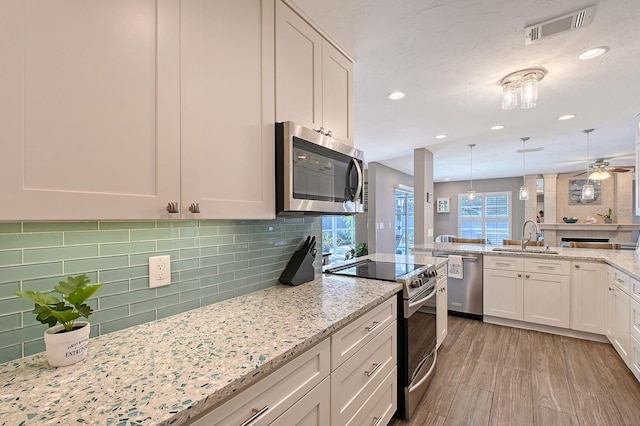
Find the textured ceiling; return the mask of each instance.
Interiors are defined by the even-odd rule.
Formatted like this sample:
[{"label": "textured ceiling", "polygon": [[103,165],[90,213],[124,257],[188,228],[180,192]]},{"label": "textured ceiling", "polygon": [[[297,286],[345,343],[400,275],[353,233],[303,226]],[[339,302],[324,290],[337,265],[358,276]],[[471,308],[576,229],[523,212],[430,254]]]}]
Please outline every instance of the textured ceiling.
[{"label": "textured ceiling", "polygon": [[[477,144],[473,151],[473,179],[523,175],[523,155],[515,151],[523,146],[520,137],[530,137],[527,148],[544,147],[542,151],[526,154],[526,174],[564,172],[586,168],[587,144],[582,129],[597,128],[591,135],[590,158],[610,158],[611,165],[628,165],[634,162],[635,135],[640,107],[640,0],[603,0],[595,3],[575,0],[508,0],[504,1],[440,0],[294,0],[298,5],[358,59],[355,65],[355,143],[365,154],[366,162],[377,161],[413,175],[413,149],[425,147],[434,153],[434,175],[435,181],[469,179],[469,143]],[[499,80],[508,73],[532,66],[544,66],[549,72],[539,86],[538,106],[530,110],[502,110]],[[592,5],[596,6],[593,23],[581,29],[552,36],[530,45],[524,45],[524,27]],[[576,57],[584,50],[603,45],[610,47],[609,54],[589,61],[581,61]],[[395,90],[405,91],[408,95],[400,101],[389,101],[387,94]],[[557,117],[566,114],[577,114],[574,120],[558,121]],[[493,132],[488,128],[497,124],[505,125],[505,129]],[[441,132],[449,136],[443,140],[434,139]]]}]

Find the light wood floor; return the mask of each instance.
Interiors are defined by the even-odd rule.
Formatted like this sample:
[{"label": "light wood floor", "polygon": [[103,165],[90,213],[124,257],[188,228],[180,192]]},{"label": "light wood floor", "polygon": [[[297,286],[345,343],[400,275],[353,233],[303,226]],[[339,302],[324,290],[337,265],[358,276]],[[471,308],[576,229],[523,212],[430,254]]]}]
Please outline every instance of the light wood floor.
[{"label": "light wood floor", "polygon": [[438,351],[438,370],[419,408],[409,422],[393,419],[389,425],[395,426],[418,425],[540,425],[549,426],[576,425],[589,426],[640,425],[640,384],[624,364],[611,345],[495,325],[453,316],[448,317],[448,335]]}]

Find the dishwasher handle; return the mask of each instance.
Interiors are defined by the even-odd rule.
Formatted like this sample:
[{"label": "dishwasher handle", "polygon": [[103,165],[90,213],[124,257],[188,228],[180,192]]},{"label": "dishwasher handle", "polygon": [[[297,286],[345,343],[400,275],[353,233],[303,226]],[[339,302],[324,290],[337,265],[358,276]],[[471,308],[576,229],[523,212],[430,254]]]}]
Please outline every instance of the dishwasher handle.
[{"label": "dishwasher handle", "polygon": [[[478,260],[478,257],[476,256],[462,256],[460,257],[464,260]],[[448,258],[449,256],[449,254],[435,254],[434,257],[443,258]]]}]

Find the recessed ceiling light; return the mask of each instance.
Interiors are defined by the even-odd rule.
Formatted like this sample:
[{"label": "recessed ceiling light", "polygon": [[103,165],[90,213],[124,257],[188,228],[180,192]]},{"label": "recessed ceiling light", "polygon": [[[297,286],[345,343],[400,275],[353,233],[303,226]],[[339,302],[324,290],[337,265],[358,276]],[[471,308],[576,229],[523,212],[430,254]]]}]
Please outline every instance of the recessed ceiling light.
[{"label": "recessed ceiling light", "polygon": [[582,53],[577,57],[582,60],[587,60],[595,58],[600,56],[608,52],[609,48],[609,47],[605,46],[601,46],[596,48],[590,49]]},{"label": "recessed ceiling light", "polygon": [[437,139],[442,139],[447,138],[447,135],[445,134],[440,134],[434,137]]},{"label": "recessed ceiling light", "polygon": [[392,100],[397,100],[401,99],[405,97],[405,92],[395,91],[388,95],[388,98]]},{"label": "recessed ceiling light", "polygon": [[574,114],[567,114],[569,115],[564,115],[557,118],[557,120],[562,120],[560,121],[572,119],[576,117],[576,115]]},{"label": "recessed ceiling light", "polygon": [[504,129],[505,126],[503,125],[495,125],[490,128],[492,130],[499,130]]}]

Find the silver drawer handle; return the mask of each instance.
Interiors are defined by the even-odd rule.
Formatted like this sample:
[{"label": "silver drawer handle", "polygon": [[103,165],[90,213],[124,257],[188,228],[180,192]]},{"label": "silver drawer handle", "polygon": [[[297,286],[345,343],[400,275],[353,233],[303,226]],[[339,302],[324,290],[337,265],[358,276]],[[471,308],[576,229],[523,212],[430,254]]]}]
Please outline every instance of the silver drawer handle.
[{"label": "silver drawer handle", "polygon": [[383,323],[379,321],[374,321],[370,327],[365,327],[365,330],[370,333],[371,332],[375,330],[377,328]]},{"label": "silver drawer handle", "polygon": [[379,426],[381,424],[383,417],[384,416],[380,416],[378,417],[374,417],[373,419],[374,421],[373,426]]},{"label": "silver drawer handle", "polygon": [[617,278],[615,278],[615,281],[619,283],[624,283],[624,280]]},{"label": "silver drawer handle", "polygon": [[379,368],[382,364],[383,363],[375,363],[374,365],[373,363],[373,368],[369,371],[365,371],[366,376],[369,377],[375,373]]},{"label": "silver drawer handle", "polygon": [[552,266],[546,266],[540,265],[536,267],[538,268],[536,269],[540,269],[551,270],[556,268]]},{"label": "silver drawer handle", "polygon": [[260,409],[253,408],[252,411],[254,414],[247,420],[240,425],[241,426],[247,426],[253,422],[259,417],[263,414],[269,409],[269,405],[267,405]]},{"label": "silver drawer handle", "polygon": [[500,262],[496,262],[496,265],[501,266],[511,266],[511,264],[510,263]]}]

